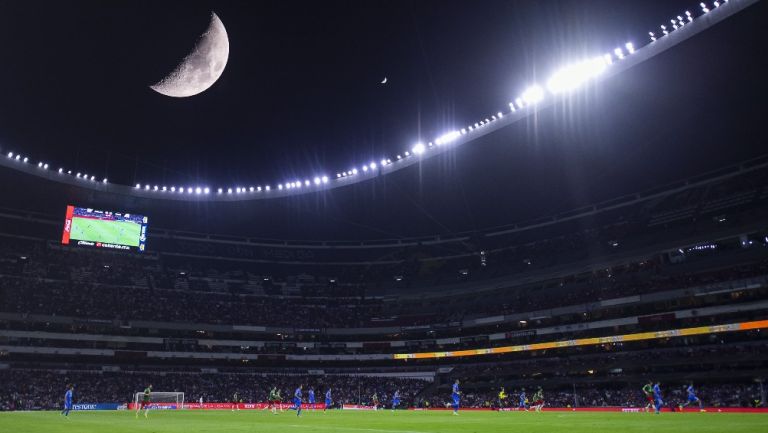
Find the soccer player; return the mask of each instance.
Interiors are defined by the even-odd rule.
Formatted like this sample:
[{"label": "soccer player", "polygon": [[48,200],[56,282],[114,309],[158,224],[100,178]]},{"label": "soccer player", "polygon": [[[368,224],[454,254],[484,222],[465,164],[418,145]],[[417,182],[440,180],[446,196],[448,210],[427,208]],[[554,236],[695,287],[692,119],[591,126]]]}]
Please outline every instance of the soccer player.
[{"label": "soccer player", "polygon": [[519,396],[519,403],[518,410],[523,409],[528,412],[527,400],[528,402],[525,391],[523,388]]},{"label": "soccer player", "polygon": [[72,409],[72,405],[74,385],[67,385],[64,400],[64,408],[61,413],[61,415],[67,416]]},{"label": "soccer player", "polygon": [[544,405],[544,400],[543,391],[541,387],[540,386],[534,394],[533,399],[533,406],[536,412],[541,412],[542,409]]},{"label": "soccer player", "polygon": [[313,412],[314,412],[315,408],[315,395],[314,390],[315,389],[311,388],[310,389],[308,392],[308,402],[311,407]]},{"label": "soccer player", "polygon": [[273,387],[269,392],[267,409],[268,408],[270,408],[273,414],[277,414],[276,409],[277,411],[277,406],[279,398],[279,392],[277,389],[277,387]]},{"label": "soccer player", "polygon": [[150,383],[146,389],[144,390],[141,404],[137,408],[136,414],[136,418],[141,410],[144,409],[144,414],[145,418],[148,418],[148,412],[150,404],[151,398],[151,394],[152,386]]},{"label": "soccer player", "polygon": [[376,392],[374,392],[374,394],[372,396],[372,403],[375,411],[378,410],[379,402],[378,396]]},{"label": "soccer player", "polygon": [[325,396],[325,402],[324,413],[332,404],[332,397],[331,388],[329,388],[326,393]]},{"label": "soccer player", "polygon": [[239,401],[240,401],[238,392],[236,391],[235,391],[232,398],[232,405],[233,403],[232,409],[233,413],[236,409],[239,410],[240,410],[239,405]]},{"label": "soccer player", "polygon": [[297,417],[299,416],[301,412],[302,396],[302,385],[298,385],[300,386],[295,390],[293,401],[295,406],[290,409],[298,411],[297,412]]},{"label": "soccer player", "polygon": [[679,407],[681,411],[691,403],[698,403],[700,412],[705,412],[702,401],[697,397],[693,383],[691,383],[686,387],[687,397],[687,401]]},{"label": "soccer player", "polygon": [[650,381],[643,386],[642,391],[646,397],[647,403],[644,409],[648,413],[653,406],[654,408],[653,385],[652,381]]},{"label": "soccer player", "polygon": [[498,400],[499,404],[498,408],[500,413],[504,408],[504,402],[507,398],[507,395],[504,387],[501,387],[499,392],[498,395]]},{"label": "soccer player", "polygon": [[392,411],[394,412],[399,405],[400,403],[400,395],[399,390],[396,390],[392,398]]},{"label": "soccer player", "polygon": [[459,380],[457,379],[453,385],[452,388],[452,392],[451,396],[453,401],[453,415],[458,415],[458,412],[460,404],[460,397],[461,393],[459,387]]},{"label": "soccer player", "polygon": [[657,415],[660,414],[661,408],[663,405],[663,401],[659,382],[658,382],[654,384],[653,388],[653,392],[655,412]]}]

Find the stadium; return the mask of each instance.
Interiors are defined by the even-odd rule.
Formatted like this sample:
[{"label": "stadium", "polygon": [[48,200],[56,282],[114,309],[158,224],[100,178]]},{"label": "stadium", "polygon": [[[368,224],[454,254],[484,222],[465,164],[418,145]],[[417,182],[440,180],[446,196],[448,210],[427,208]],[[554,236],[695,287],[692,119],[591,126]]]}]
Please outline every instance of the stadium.
[{"label": "stadium", "polygon": [[688,1],[426,1],[414,2],[126,2],[0,3],[0,35],[9,64],[0,74],[0,432],[375,432],[379,433],[486,432],[751,432],[768,430],[768,164],[763,49],[768,40],[766,3],[755,0]]}]

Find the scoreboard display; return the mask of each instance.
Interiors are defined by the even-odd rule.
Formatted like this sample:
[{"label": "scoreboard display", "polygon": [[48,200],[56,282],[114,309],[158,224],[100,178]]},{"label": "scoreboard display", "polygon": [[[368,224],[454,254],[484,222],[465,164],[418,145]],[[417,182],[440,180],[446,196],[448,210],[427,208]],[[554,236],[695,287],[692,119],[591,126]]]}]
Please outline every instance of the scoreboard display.
[{"label": "scoreboard display", "polygon": [[70,205],[66,210],[66,214],[62,237],[62,244],[79,246],[120,250],[131,250],[144,252],[146,245],[148,217],[136,214],[96,210],[91,208],[83,208]]}]

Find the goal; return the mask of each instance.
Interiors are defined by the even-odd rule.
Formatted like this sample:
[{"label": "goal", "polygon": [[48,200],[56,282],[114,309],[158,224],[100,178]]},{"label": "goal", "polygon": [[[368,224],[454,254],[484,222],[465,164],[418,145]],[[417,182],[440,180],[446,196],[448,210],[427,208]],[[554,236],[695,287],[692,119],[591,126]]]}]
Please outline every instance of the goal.
[{"label": "goal", "polygon": [[[153,405],[157,404],[169,409],[184,409],[184,392],[158,392],[152,391],[150,395],[150,401]],[[142,392],[136,392],[133,399],[134,407],[139,407],[139,404],[142,402],[144,393]]]}]

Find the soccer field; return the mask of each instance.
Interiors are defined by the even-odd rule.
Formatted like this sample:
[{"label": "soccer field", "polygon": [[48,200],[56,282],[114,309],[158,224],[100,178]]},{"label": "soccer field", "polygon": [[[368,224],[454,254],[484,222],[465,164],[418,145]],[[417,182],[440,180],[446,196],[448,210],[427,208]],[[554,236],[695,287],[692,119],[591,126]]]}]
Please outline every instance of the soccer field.
[{"label": "soccer field", "polygon": [[151,411],[147,420],[141,415],[137,420],[131,411],[96,411],[72,412],[67,420],[56,412],[0,412],[0,433],[135,433],[139,432],[174,433],[248,432],[255,433],[283,432],[288,433],[336,432],[385,433],[446,433],[457,432],[480,433],[510,432],[541,433],[563,432],[576,433],[648,433],[682,432],[713,433],[751,433],[768,431],[768,414],[682,413],[665,413],[661,415],[642,413],[579,413],[557,412],[534,413],[522,412],[465,412],[453,417],[449,411],[401,411],[357,412],[353,411],[305,412],[298,419],[293,411],[273,415],[267,411],[245,410],[237,412],[208,410],[204,411]]},{"label": "soccer field", "polygon": [[72,239],[115,244],[132,246],[137,247],[139,244],[139,240],[141,232],[141,225],[132,222],[124,221],[110,221],[87,218],[80,218],[76,217],[72,219],[71,236]]}]

